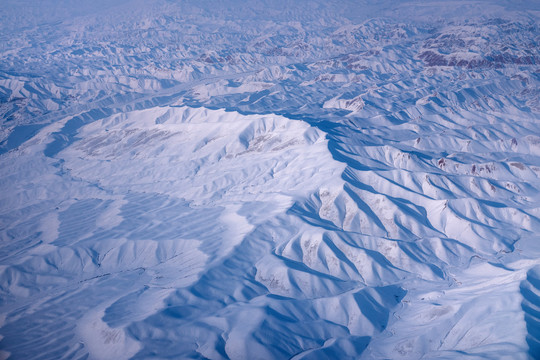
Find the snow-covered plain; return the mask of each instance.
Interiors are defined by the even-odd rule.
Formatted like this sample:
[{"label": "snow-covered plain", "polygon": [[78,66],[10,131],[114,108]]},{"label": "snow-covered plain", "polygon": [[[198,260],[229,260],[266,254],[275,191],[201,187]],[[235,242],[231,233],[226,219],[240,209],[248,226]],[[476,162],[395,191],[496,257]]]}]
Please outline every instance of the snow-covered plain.
[{"label": "snow-covered plain", "polygon": [[540,359],[540,5],[532,1],[442,1],[262,0],[238,1],[112,0],[2,0],[0,16],[0,358],[21,359],[287,359]]}]

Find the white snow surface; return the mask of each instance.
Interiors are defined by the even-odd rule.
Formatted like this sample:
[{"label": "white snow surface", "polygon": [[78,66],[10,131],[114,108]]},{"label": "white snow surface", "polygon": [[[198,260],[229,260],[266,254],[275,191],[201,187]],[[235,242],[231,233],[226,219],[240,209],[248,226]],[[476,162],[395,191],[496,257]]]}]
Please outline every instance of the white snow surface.
[{"label": "white snow surface", "polygon": [[540,53],[538,45],[540,5],[530,1],[375,1],[265,0],[237,1],[115,0],[111,1],[3,0],[0,15],[0,359],[540,359]]}]

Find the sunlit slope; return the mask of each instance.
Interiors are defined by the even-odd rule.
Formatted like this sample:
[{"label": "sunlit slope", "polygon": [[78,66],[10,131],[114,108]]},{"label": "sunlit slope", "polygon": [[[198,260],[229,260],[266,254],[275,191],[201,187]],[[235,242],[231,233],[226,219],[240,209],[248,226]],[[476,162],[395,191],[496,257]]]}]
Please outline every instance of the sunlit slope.
[{"label": "sunlit slope", "polygon": [[[114,116],[80,128],[76,140],[50,160],[38,155],[51,143],[50,132],[61,133],[70,123],[43,129],[30,145],[22,147],[16,155],[28,161],[12,167],[10,173],[19,179],[18,183],[3,182],[14,187],[4,193],[5,215],[17,207],[17,217],[32,220],[11,222],[4,234],[27,234],[16,252],[6,245],[2,281],[5,341],[15,356],[30,356],[40,351],[52,358],[68,352],[77,357],[89,352],[97,356],[149,356],[157,351],[177,357],[196,353],[211,357],[244,357],[264,350],[269,356],[290,355],[317,346],[321,338],[343,338],[340,343],[381,331],[387,322],[389,310],[405,292],[390,281],[373,280],[373,289],[362,279],[377,276],[367,265],[349,261],[337,248],[326,252],[334,268],[337,264],[336,254],[350,263],[345,269],[316,269],[302,264],[306,237],[318,242],[324,239],[324,232],[288,212],[307,213],[294,205],[323,188],[336,189],[344,187],[339,175],[344,165],[332,159],[322,133],[300,122],[277,116],[243,116],[237,113],[185,108],[159,108]],[[351,250],[376,267],[393,274],[377,257],[353,246]],[[47,191],[29,201],[28,196],[36,177],[47,181]],[[259,339],[256,332],[272,331],[275,340]],[[30,312],[17,315],[21,302],[33,308]],[[364,303],[379,310],[365,314]],[[360,345],[352,345],[348,355],[354,355]],[[251,319],[252,327],[246,327],[243,317]],[[298,324],[292,328],[288,325],[294,318]],[[209,343],[205,346],[196,345],[203,339]],[[295,331],[299,337],[290,337],[290,331]],[[327,309],[342,303],[333,312]],[[52,313],[59,322],[49,320]]]}]

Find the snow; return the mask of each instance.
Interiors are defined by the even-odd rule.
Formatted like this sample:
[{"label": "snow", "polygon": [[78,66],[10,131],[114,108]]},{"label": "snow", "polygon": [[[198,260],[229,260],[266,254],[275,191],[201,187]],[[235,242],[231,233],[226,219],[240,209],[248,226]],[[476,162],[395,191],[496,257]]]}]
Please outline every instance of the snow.
[{"label": "snow", "polygon": [[214,359],[291,359],[537,358],[539,353],[540,275],[540,100],[537,38],[539,7],[531,2],[489,1],[307,1],[137,1],[4,1],[0,17],[0,358],[51,359],[209,358]]}]

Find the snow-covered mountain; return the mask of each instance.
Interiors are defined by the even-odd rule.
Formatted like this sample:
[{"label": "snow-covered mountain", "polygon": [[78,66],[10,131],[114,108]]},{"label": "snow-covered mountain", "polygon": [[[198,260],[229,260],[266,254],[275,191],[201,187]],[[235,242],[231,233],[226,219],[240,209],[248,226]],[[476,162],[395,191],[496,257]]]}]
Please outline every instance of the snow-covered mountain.
[{"label": "snow-covered mountain", "polygon": [[188,359],[434,359],[524,359],[540,357],[540,6],[532,1],[416,1],[228,0],[218,1],[134,0],[2,0],[0,20],[0,359]]}]

